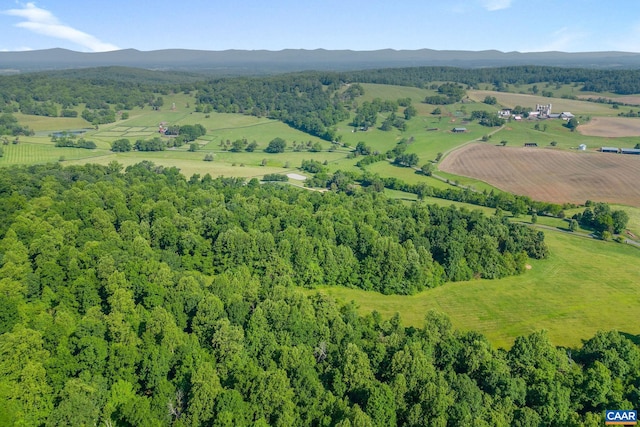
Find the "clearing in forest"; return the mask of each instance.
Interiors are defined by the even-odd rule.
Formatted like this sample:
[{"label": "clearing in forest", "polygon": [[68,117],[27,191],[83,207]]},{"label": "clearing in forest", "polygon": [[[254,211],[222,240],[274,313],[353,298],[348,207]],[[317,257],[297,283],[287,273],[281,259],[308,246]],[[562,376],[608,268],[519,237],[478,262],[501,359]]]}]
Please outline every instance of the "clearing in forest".
[{"label": "clearing in forest", "polygon": [[441,162],[440,169],[444,171],[481,180],[510,193],[526,195],[536,200],[558,203],[583,203],[587,200],[624,204],[634,206],[640,206],[640,187],[634,184],[640,181],[640,156],[593,152],[573,152],[538,148],[500,147],[485,143],[473,143],[453,152]]}]

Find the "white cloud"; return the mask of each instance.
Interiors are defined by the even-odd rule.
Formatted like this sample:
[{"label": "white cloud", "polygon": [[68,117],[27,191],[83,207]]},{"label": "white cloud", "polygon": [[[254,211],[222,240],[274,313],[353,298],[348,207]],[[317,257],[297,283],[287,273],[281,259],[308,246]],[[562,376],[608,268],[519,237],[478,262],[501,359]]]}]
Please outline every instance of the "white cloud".
[{"label": "white cloud", "polygon": [[30,47],[26,46],[20,46],[22,47],[12,48],[13,49],[4,48],[0,49],[1,52],[5,52],[28,51],[34,50]]},{"label": "white cloud", "polygon": [[118,46],[103,42],[91,35],[61,23],[52,13],[44,9],[39,8],[33,3],[28,3],[20,9],[12,9],[2,12],[8,15],[24,18],[24,21],[15,24],[16,27],[23,28],[38,34],[70,41],[94,52],[118,50]]},{"label": "white cloud", "polygon": [[489,11],[495,11],[505,9],[511,7],[512,0],[482,0],[482,4],[485,9]]}]

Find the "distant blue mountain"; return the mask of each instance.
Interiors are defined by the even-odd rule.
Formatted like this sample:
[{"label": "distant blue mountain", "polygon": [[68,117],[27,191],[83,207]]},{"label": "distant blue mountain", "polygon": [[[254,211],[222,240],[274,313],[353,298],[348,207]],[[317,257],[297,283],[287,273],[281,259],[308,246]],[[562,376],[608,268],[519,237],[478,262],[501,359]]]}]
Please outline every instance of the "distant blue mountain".
[{"label": "distant blue mountain", "polygon": [[378,68],[424,66],[451,66],[469,68],[522,65],[538,65],[589,68],[616,69],[640,69],[640,54],[625,52],[585,52],[581,53],[549,52],[524,53],[516,52],[502,52],[494,50],[478,51],[446,51],[426,49],[416,50],[395,50],[389,49],[369,51],[331,50],[319,49],[315,50],[289,49],[277,51],[257,50],[236,50],[214,51],[176,49],[145,51],[130,49],[97,53],[79,52],[56,48],[44,50],[13,52],[0,52],[0,73],[110,66],[121,66],[160,70],[186,71],[225,75],[238,74],[267,74],[283,72],[310,70],[330,70],[337,71]]}]

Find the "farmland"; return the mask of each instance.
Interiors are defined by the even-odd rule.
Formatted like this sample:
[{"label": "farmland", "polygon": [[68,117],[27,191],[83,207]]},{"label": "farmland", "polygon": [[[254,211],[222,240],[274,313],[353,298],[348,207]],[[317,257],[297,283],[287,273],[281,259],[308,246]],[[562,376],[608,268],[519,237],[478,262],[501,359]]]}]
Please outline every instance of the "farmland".
[{"label": "farmland", "polygon": [[[0,424],[73,425],[599,425],[603,407],[627,407],[637,400],[640,377],[640,286],[640,189],[640,156],[598,153],[599,146],[634,147],[639,137],[625,131],[640,122],[629,110],[619,119],[610,103],[553,98],[553,94],[573,98],[580,84],[557,83],[566,71],[529,68],[500,71],[509,84],[458,70],[385,71],[356,83],[342,75],[312,72],[265,78],[219,79],[161,87],[115,81],[48,80],[47,76],[35,77],[19,87],[0,78],[5,103],[0,125],[0,212],[0,383]],[[576,114],[572,121],[526,115],[535,103],[549,103]],[[542,84],[544,98],[515,91],[539,92],[530,75],[540,72],[554,79]],[[631,91],[613,78],[591,88],[613,87],[603,97]],[[497,112],[513,104],[524,107],[504,121]],[[462,85],[432,76],[457,75]]]},{"label": "farmland", "polygon": [[640,181],[640,157],[603,153],[581,153],[540,148],[502,147],[484,143],[473,143],[453,152],[441,163],[440,168],[451,173],[473,177],[489,183],[505,191],[527,195],[535,199],[559,203],[568,202],[579,204],[589,199],[630,205],[640,207],[640,188],[630,183]]},{"label": "farmland", "polygon": [[587,123],[578,127],[578,131],[583,135],[611,138],[630,136],[640,136],[640,119],[636,119],[621,117],[596,117]]},{"label": "farmland", "polygon": [[[383,177],[394,177],[410,185],[422,184],[441,190],[468,187],[476,191],[490,193],[510,192],[546,202],[583,204],[587,199],[615,203],[632,218],[628,229],[639,236],[640,189],[630,183],[640,180],[639,157],[593,153],[601,145],[632,147],[637,143],[636,133],[621,134],[620,129],[636,127],[640,119],[610,117],[618,113],[609,105],[578,100],[485,90],[469,90],[463,102],[438,106],[427,104],[422,100],[437,93],[434,89],[367,83],[363,83],[364,94],[349,105],[349,117],[335,124],[341,144],[335,144],[264,116],[211,111],[206,113],[196,110],[196,92],[164,94],[164,107],[157,109],[135,106],[115,122],[94,126],[80,118],[56,118],[16,114],[20,123],[36,131],[36,135],[20,137],[20,143],[5,145],[0,165],[59,162],[66,166],[93,163],[107,165],[114,161],[125,167],[147,160],[165,166],[178,168],[184,176],[201,175],[260,178],[267,174],[297,173],[311,176],[300,169],[302,161],[313,159],[323,164],[329,174],[342,170],[355,175],[365,172]],[[580,292],[603,296],[595,290],[595,281],[578,285],[584,266],[570,258],[580,248],[580,256],[592,258],[621,256],[626,264],[613,279],[620,281],[620,292],[629,291],[629,277],[639,274],[635,268],[638,251],[631,247],[581,238],[585,230],[573,236],[546,231],[552,259],[531,262],[533,269],[521,276],[493,281],[488,280],[454,283],[413,296],[388,296],[346,289],[328,288],[323,290],[346,300],[356,299],[364,311],[375,309],[386,315],[399,311],[408,324],[419,326],[426,308],[436,308],[447,313],[461,329],[474,329],[474,324],[495,343],[508,347],[515,336],[543,327],[549,329],[557,343],[573,345],[596,330],[619,327],[634,333],[630,325],[616,323],[613,315],[598,317],[595,302],[585,302],[582,307],[567,291],[572,286],[579,286]],[[157,137],[159,124],[182,125],[202,124],[208,132],[196,141],[196,151],[190,151],[187,145],[162,151],[117,153],[110,151],[112,141],[122,138],[133,140]],[[502,127],[486,127],[468,118],[473,111],[496,112],[500,107],[533,106],[552,102],[554,111],[571,111],[582,120],[577,132],[571,132],[562,120],[508,122]],[[362,131],[351,124],[358,106],[378,99],[394,101],[400,98],[410,99],[418,114],[405,122],[406,128],[384,131],[379,126],[390,113],[377,113],[377,125]],[[387,153],[404,141],[407,153],[416,155],[420,160],[416,168],[397,166],[390,157],[361,168],[355,165],[362,158],[352,152],[361,141],[374,153]],[[49,136],[52,131],[86,129],[85,138],[95,141],[97,148],[92,150],[55,147]],[[423,196],[423,203],[477,209],[491,216],[496,209]],[[238,139],[257,142],[255,152],[229,150],[229,143]],[[272,154],[264,151],[270,141],[278,136],[288,143],[283,153]],[[540,217],[538,224],[565,230],[568,223],[559,218]],[[418,196],[396,190],[385,190],[390,197],[412,203]],[[605,264],[588,267],[594,278],[606,279],[609,269]],[[569,319],[575,331],[563,338],[557,325]],[[542,299],[561,302],[555,307],[534,302],[535,290],[540,290]],[[294,150],[293,146],[300,143],[320,145],[321,151]],[[434,176],[426,176],[415,169],[426,163],[434,165]],[[497,105],[488,105],[482,102],[488,96],[497,98]],[[523,149],[522,144],[536,141],[538,149]],[[579,153],[574,149],[580,144],[587,144],[589,151]],[[574,88],[565,85],[558,92],[573,94]],[[465,127],[466,132],[452,133],[452,127]],[[609,281],[613,299],[617,282]],[[202,161],[206,154],[212,154],[213,161]],[[527,223],[528,219],[521,217],[510,220]],[[489,137],[489,142],[477,143],[483,137]],[[434,161],[440,155],[444,155],[440,164]],[[568,216],[581,210],[567,210]],[[402,107],[395,114],[402,116]],[[563,287],[554,287],[554,280]],[[507,145],[498,147],[501,140]]]}]

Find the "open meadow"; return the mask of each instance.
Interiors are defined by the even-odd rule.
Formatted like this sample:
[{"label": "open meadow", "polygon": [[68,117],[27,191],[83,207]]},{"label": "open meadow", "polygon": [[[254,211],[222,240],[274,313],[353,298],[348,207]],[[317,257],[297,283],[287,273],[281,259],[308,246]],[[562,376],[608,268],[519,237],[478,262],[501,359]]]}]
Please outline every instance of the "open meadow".
[{"label": "open meadow", "polygon": [[398,312],[406,325],[422,327],[425,314],[430,308],[442,312],[450,317],[454,326],[462,330],[477,330],[486,336],[496,346],[510,348],[515,338],[546,328],[554,345],[578,346],[584,338],[593,336],[597,331],[613,329],[635,335],[640,334],[640,287],[637,280],[640,275],[640,249],[612,242],[604,242],[548,230],[546,237],[550,250],[550,259],[529,261],[532,267],[522,275],[496,280],[479,280],[451,283],[411,296],[386,295],[354,289],[327,286],[317,290],[345,302],[354,301],[362,314],[375,310],[387,318]]}]

